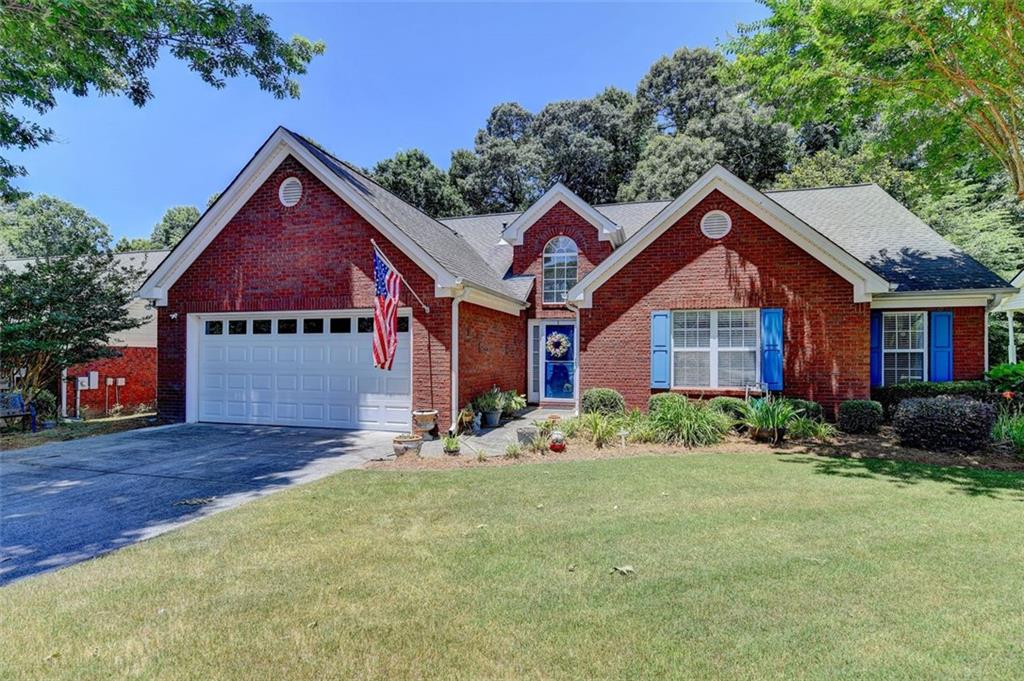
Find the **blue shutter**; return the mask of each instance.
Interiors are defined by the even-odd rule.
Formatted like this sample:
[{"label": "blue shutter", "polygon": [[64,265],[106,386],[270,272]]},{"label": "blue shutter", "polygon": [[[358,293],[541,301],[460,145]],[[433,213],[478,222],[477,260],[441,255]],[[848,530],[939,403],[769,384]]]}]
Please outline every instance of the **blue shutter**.
[{"label": "blue shutter", "polygon": [[763,308],[761,312],[761,345],[762,359],[761,368],[763,381],[767,386],[769,390],[779,391],[783,390],[783,310],[779,308]]},{"label": "blue shutter", "polygon": [[881,311],[872,311],[870,321],[870,383],[872,387],[878,387],[882,385],[883,381],[883,356],[882,337],[883,319]]},{"label": "blue shutter", "polygon": [[929,356],[930,360],[929,375],[929,380],[935,382],[945,382],[953,380],[953,313],[950,311],[930,312],[929,345]]},{"label": "blue shutter", "polygon": [[670,313],[666,311],[653,311],[651,315],[651,358],[650,362],[651,374],[651,388],[670,388],[670,382]]}]

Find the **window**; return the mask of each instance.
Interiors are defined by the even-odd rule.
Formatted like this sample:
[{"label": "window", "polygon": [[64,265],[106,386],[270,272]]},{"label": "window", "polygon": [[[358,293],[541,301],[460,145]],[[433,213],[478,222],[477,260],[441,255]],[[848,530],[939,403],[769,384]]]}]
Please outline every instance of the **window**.
[{"label": "window", "polygon": [[883,314],[883,385],[890,385],[899,383],[925,380],[927,337],[926,312],[896,312]]},{"label": "window", "polygon": [[369,333],[373,332],[373,317],[359,317],[357,321],[357,331],[360,333]]},{"label": "window", "polygon": [[267,319],[262,320],[253,320],[252,325],[252,333],[255,335],[266,335],[271,333],[272,325],[271,320]]},{"label": "window", "polygon": [[279,319],[277,323],[277,334],[297,334],[297,319]]},{"label": "window", "polygon": [[568,291],[577,283],[578,267],[578,250],[575,242],[567,237],[559,236],[548,242],[543,251],[543,303],[565,303]]},{"label": "window", "polygon": [[398,317],[397,331],[400,333],[407,333],[409,330],[409,317]]},{"label": "window", "polygon": [[230,320],[228,323],[228,335],[245,335],[247,332],[247,327],[248,323],[247,320]]},{"label": "window", "polygon": [[330,321],[329,331],[333,334],[344,333],[351,333],[351,318],[332,318]]},{"label": "window", "polygon": [[223,321],[205,321],[205,335],[219,335],[223,334]]},{"label": "window", "polygon": [[317,319],[303,319],[303,334],[322,334],[324,330],[324,323],[323,319]]},{"label": "window", "polygon": [[743,387],[757,384],[759,375],[759,315],[756,309],[740,310],[687,310],[673,312],[672,341],[672,387]]}]

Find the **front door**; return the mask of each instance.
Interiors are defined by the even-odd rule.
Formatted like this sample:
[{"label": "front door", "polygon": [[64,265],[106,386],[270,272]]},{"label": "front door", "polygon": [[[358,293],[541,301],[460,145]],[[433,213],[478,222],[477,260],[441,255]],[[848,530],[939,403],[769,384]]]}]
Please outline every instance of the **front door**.
[{"label": "front door", "polygon": [[562,320],[536,320],[531,324],[529,343],[530,370],[529,383],[531,401],[555,401],[574,402],[576,393],[576,381],[577,343],[575,322]]}]

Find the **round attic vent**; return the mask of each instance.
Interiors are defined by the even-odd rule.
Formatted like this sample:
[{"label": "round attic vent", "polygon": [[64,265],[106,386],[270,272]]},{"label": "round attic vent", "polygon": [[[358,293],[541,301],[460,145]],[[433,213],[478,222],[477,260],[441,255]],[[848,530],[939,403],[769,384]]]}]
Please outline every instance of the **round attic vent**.
[{"label": "round attic vent", "polygon": [[719,210],[713,210],[705,214],[701,220],[700,228],[703,234],[710,239],[720,239],[727,235],[731,229],[731,219],[727,213]]},{"label": "round attic vent", "polygon": [[280,201],[284,206],[289,207],[295,206],[301,198],[302,194],[302,185],[299,179],[295,177],[289,177],[282,182],[279,189],[279,197]]}]

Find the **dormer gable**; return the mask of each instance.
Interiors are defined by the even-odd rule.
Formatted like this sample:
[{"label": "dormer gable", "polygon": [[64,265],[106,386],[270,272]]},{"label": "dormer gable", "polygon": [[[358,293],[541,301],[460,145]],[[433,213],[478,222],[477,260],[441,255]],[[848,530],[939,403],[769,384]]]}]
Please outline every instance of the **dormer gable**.
[{"label": "dormer gable", "polygon": [[557,183],[506,227],[502,234],[503,240],[514,246],[521,246],[526,232],[532,225],[543,217],[554,207],[560,203],[564,204],[593,226],[598,232],[598,238],[602,241],[607,241],[615,248],[625,240],[625,231],[561,183]]}]

